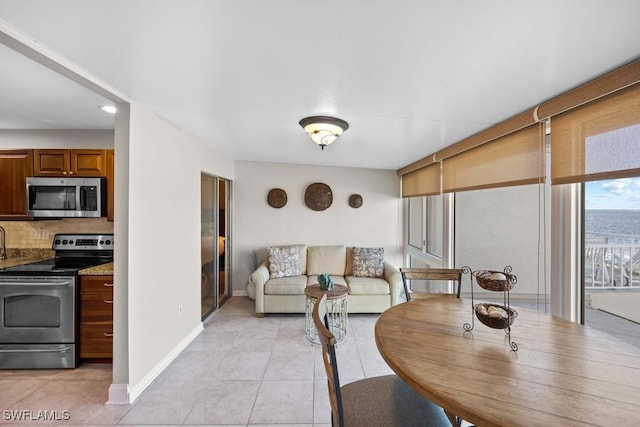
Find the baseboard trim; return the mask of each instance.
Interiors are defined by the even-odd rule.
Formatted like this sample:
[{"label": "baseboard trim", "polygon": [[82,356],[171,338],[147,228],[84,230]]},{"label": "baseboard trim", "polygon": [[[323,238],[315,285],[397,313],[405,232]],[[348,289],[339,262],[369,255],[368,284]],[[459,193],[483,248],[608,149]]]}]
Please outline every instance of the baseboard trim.
[{"label": "baseboard trim", "polygon": [[244,297],[248,296],[248,293],[245,288],[244,290],[234,290],[232,296],[237,297]]},{"label": "baseboard trim", "polygon": [[135,402],[135,401],[150,384],[153,380],[157,378],[178,355],[201,333],[204,328],[201,321],[190,333],[159,362],[145,375],[141,381],[129,388],[129,399],[131,404]]},{"label": "baseboard trim", "polygon": [[129,384],[118,384],[112,383],[109,388],[108,393],[108,400],[105,405],[129,405],[130,403]]}]

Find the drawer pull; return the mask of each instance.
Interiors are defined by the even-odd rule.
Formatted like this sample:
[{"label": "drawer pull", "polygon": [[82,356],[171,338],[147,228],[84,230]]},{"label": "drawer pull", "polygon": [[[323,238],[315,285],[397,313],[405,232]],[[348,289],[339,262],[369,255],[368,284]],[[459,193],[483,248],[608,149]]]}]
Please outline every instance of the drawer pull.
[{"label": "drawer pull", "polygon": [[113,300],[107,299],[105,299],[104,302],[108,304],[112,304],[113,302]]},{"label": "drawer pull", "polygon": [[112,333],[104,333],[103,335],[106,337],[113,337],[114,334]]},{"label": "drawer pull", "polygon": [[107,287],[112,287],[115,285],[112,283],[104,283],[104,286]]}]

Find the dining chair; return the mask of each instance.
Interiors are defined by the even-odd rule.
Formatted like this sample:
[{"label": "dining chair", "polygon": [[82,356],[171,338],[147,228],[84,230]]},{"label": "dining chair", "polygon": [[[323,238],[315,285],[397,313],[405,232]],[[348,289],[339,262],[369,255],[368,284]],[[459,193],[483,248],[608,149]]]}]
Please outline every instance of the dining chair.
[{"label": "dining chair", "polygon": [[414,287],[410,290],[407,281],[412,280],[439,281],[454,281],[457,288],[455,292],[456,297],[460,298],[462,275],[468,271],[468,267],[464,267],[459,269],[425,268],[400,268],[405,294],[406,300],[409,301],[413,299],[421,299],[428,298],[434,295],[440,295],[443,293],[429,293],[416,291]]},{"label": "dining chair", "polygon": [[349,383],[342,387],[340,385],[336,355],[336,341],[335,337],[326,326],[326,294],[316,300],[312,316],[321,343],[323,360],[326,372],[331,410],[331,418],[333,427],[408,426],[436,426],[449,427],[451,424],[443,409],[425,398],[410,387],[396,375],[373,377]]},{"label": "dining chair", "polygon": [[[458,269],[428,268],[400,268],[406,300],[410,301],[414,299],[427,299],[436,295],[442,295],[442,292],[419,292],[412,288],[410,293],[407,281],[412,280],[437,281],[450,281],[454,282],[456,288],[454,293],[449,294],[453,297],[460,298],[462,281],[462,275],[467,274],[471,272],[470,268],[466,266]],[[453,426],[461,426],[463,420],[461,418],[449,413],[445,413]]]}]

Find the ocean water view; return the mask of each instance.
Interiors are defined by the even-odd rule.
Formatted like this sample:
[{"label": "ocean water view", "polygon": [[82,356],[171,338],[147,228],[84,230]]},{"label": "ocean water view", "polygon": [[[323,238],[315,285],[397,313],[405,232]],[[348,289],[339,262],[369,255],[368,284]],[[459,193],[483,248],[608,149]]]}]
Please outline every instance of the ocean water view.
[{"label": "ocean water view", "polygon": [[585,210],[585,233],[590,234],[605,234],[610,235],[633,236],[640,237],[640,210]]}]

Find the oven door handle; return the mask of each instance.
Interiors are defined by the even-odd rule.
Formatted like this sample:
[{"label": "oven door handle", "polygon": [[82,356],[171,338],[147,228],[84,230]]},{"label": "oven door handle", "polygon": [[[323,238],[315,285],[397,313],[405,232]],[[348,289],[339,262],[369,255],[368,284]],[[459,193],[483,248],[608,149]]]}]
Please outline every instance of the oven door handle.
[{"label": "oven door handle", "polygon": [[54,349],[0,349],[0,353],[61,353],[69,351],[72,347],[65,346],[65,347]]}]

